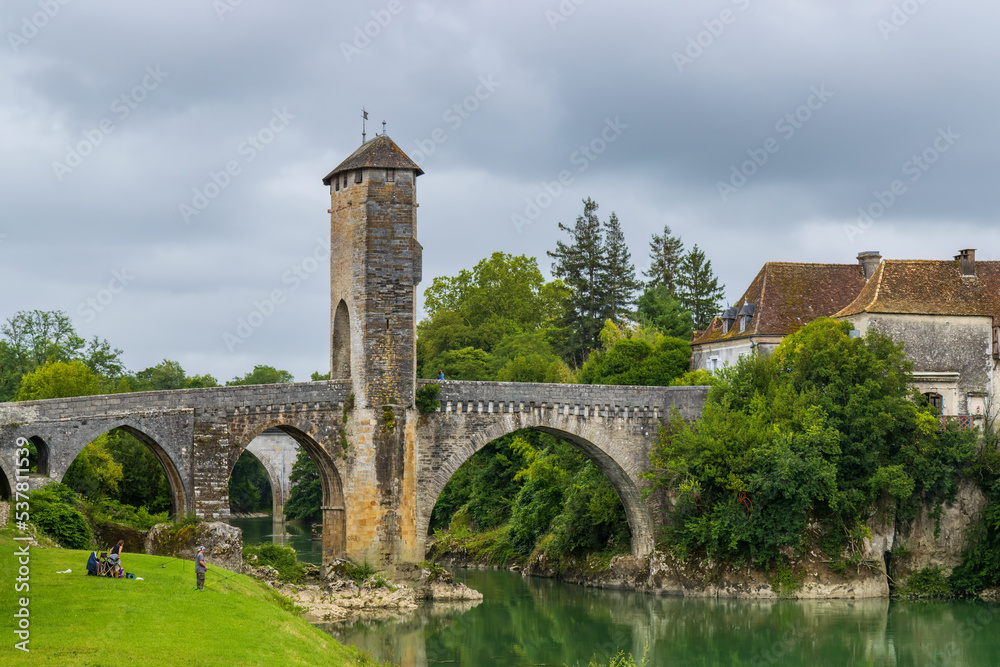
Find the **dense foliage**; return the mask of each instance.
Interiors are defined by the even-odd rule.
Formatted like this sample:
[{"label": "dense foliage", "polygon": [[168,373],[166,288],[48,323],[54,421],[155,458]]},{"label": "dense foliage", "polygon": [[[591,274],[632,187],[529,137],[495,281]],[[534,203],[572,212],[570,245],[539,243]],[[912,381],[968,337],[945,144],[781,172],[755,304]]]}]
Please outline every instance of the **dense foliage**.
[{"label": "dense foliage", "polygon": [[266,512],[272,509],[272,489],[266,469],[253,455],[248,452],[244,451],[235,465],[229,481],[229,489],[230,507],[233,512],[244,513]]},{"label": "dense foliage", "polygon": [[73,549],[90,549],[94,540],[93,531],[84,516],[80,499],[70,488],[60,483],[53,482],[40,489],[34,491],[30,494],[31,520],[45,533],[57,541],[61,547]]},{"label": "dense foliage", "polygon": [[523,559],[543,549],[549,557],[579,556],[597,551],[624,552],[630,548],[630,534],[623,506],[607,478],[591,461],[571,444],[553,436],[531,431],[521,431],[497,439],[463,464],[443,491],[435,507],[430,524],[431,531],[450,529],[450,538],[467,538],[477,534],[491,535],[484,556],[498,562]]},{"label": "dense foliage", "polygon": [[821,318],[787,337],[771,357],[748,356],[720,373],[718,384],[711,391],[701,419],[690,425],[676,418],[662,435],[652,458],[652,479],[676,498],[665,537],[668,545],[679,554],[700,553],[715,559],[742,559],[762,565],[774,563],[781,547],[803,548],[807,522],[818,519],[827,533],[824,544],[832,555],[863,533],[862,522],[883,502],[901,518],[913,517],[919,505],[935,506],[953,495],[962,469],[974,459],[975,434],[951,430],[941,433],[931,411],[917,402],[907,382],[910,368],[900,345],[871,330],[862,338],[850,339],[849,324]]},{"label": "dense foliage", "polygon": [[551,342],[557,331],[555,324],[562,315],[567,289],[559,281],[545,282],[534,258],[513,256],[498,252],[478,263],[471,271],[464,270],[454,277],[437,277],[425,293],[425,309],[429,317],[418,324],[417,356],[420,377],[435,379],[442,370],[447,380],[565,381],[569,371],[554,350]]},{"label": "dense foliage", "polygon": [[586,384],[638,385],[649,386],[667,386],[686,373],[690,365],[691,349],[687,340],[665,336],[654,328],[627,329],[623,331],[609,320],[601,334],[602,348],[592,352],[580,371],[579,382]]},{"label": "dense foliage", "polygon": [[319,476],[318,468],[304,449],[300,449],[291,470],[290,477],[291,488],[289,498],[284,506],[285,518],[290,520],[319,521],[322,517],[322,483]]},{"label": "dense foliage", "polygon": [[263,543],[255,545],[244,545],[243,550],[243,557],[246,562],[257,567],[270,566],[276,570],[280,579],[285,582],[296,583],[302,579],[305,573],[305,569],[303,565],[298,559],[296,551],[292,547],[271,543]]}]

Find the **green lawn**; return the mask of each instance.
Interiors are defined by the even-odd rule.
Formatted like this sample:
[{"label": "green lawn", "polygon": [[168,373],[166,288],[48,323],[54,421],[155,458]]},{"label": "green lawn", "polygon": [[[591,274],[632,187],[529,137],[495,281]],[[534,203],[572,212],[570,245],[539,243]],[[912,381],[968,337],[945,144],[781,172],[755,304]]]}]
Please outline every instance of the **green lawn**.
[{"label": "green lawn", "polygon": [[[0,665],[208,665],[229,664],[252,665],[373,665],[353,647],[345,647],[287,609],[289,604],[266,586],[244,575],[235,575],[226,582],[221,578],[232,573],[209,565],[205,592],[196,591],[193,562],[154,556],[127,554],[122,558],[126,570],[145,580],[111,579],[85,576],[89,552],[57,549],[30,549],[30,592],[14,592],[18,564],[13,552],[21,546],[8,535],[0,535],[0,616],[2,620]],[[30,653],[15,649],[15,613],[18,597],[30,597]],[[70,567],[72,574],[55,574]]]}]

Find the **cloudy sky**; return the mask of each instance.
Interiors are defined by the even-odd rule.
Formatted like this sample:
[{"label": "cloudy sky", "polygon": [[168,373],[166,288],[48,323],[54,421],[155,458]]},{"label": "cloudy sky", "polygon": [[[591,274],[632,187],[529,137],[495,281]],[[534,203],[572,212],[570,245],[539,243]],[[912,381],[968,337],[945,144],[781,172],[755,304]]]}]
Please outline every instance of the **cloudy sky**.
[{"label": "cloudy sky", "polygon": [[[329,300],[326,248],[329,196],[320,179],[361,143],[361,107],[370,111],[369,138],[382,127],[427,173],[417,182],[425,281],[466,268],[495,250],[543,257],[560,236],[556,222],[573,222],[587,195],[599,202],[602,216],[617,211],[639,269],[647,267],[649,238],[668,224],[688,245],[699,244],[735,301],[765,261],[853,262],[859,251],[873,249],[890,258],[950,258],[960,248],[975,247],[984,260],[1000,256],[997,226],[1000,132],[996,73],[1000,67],[1000,5],[982,0],[709,0],[682,2],[575,0],[524,2],[477,1],[269,2],[262,0],[5,0],[0,8],[0,291],[0,320],[24,309],[65,310],[83,335],[109,339],[133,371],[173,358],[190,373],[211,373],[223,381],[263,363],[290,370],[302,381],[314,370],[328,370]],[[233,345],[239,323],[256,310],[266,311],[250,335]],[[283,301],[272,309],[264,301],[277,290]]]}]

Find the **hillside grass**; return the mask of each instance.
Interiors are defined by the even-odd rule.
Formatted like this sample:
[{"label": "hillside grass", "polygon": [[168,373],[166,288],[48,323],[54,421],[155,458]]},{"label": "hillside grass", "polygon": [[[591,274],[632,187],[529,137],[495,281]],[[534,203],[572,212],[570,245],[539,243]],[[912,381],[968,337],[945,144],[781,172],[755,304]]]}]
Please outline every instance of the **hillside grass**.
[{"label": "hillside grass", "polygon": [[[182,664],[301,665],[378,665],[353,647],[344,646],[297,615],[289,601],[265,585],[245,575],[233,574],[209,563],[205,592],[195,590],[194,563],[185,560],[126,553],[122,558],[125,569],[144,580],[85,577],[89,550],[30,549],[30,592],[14,593],[18,564],[14,553],[21,545],[9,534],[0,534],[0,583],[7,591],[0,599],[4,641],[0,648],[0,665],[178,665]],[[30,653],[15,649],[14,616],[20,596],[30,598]],[[55,573],[70,568],[72,574]]]}]

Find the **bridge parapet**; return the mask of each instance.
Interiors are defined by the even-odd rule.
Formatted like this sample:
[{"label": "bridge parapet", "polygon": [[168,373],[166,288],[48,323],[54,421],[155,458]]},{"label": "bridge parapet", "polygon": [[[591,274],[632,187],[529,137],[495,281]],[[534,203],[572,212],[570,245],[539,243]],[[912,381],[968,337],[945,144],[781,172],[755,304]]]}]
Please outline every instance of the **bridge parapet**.
[{"label": "bridge parapet", "polygon": [[668,416],[671,408],[676,408],[684,420],[699,417],[707,393],[708,387],[666,387],[620,386],[500,382],[420,380],[419,387],[436,383],[441,387],[439,398],[441,402],[440,412],[453,413],[507,414],[529,412],[536,410],[551,411],[556,415],[660,421]]},{"label": "bridge parapet", "polygon": [[246,413],[262,407],[277,410],[284,406],[304,406],[320,404],[343,403],[349,391],[349,380],[188,389],[141,392],[4,403],[0,403],[0,425],[15,423],[57,421],[90,416],[106,416],[112,414],[155,414],[193,408],[200,410],[220,409],[230,411],[236,410]]}]

